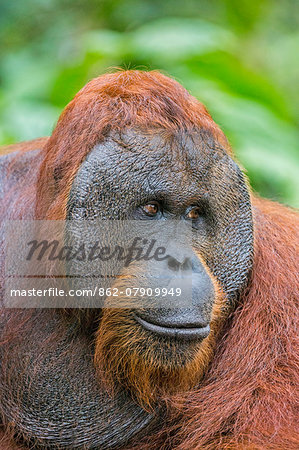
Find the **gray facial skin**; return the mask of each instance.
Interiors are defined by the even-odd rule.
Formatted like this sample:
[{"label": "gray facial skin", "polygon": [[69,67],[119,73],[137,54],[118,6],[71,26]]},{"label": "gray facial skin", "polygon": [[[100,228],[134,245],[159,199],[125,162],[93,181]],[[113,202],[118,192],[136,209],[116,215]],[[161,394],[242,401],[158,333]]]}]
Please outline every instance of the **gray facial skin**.
[{"label": "gray facial skin", "polygon": [[[227,297],[227,303],[232,307],[239,294],[246,285],[252,265],[253,247],[252,219],[249,192],[239,167],[207,133],[185,134],[169,139],[159,134],[148,134],[130,130],[120,134],[113,134],[91,151],[81,166],[74,180],[69,197],[67,219],[83,219],[90,218],[143,220],[140,206],[154,200],[163,206],[162,213],[152,220],[186,220],[186,212],[191,205],[198,205],[202,213],[194,225],[195,247],[192,255],[188,253],[196,280],[195,307],[184,309],[177,308],[134,310],[136,320],[145,327],[158,325],[149,330],[159,337],[180,338],[176,332],[174,337],[170,330],[180,328],[185,339],[191,324],[195,329],[196,339],[201,340],[206,336],[202,330],[208,324],[215,293],[206,269],[198,257],[198,252],[212,273],[219,281]],[[79,324],[65,319],[60,311],[39,310],[30,312],[21,311],[17,317],[22,326],[10,345],[4,346],[0,354],[1,366],[7,368],[0,375],[1,417],[5,425],[14,418],[16,433],[21,433],[36,448],[79,448],[96,449],[121,448],[146,433],[161,420],[160,412],[149,414],[136,404],[125,391],[119,391],[113,399],[98,382],[93,364],[93,334],[100,314],[98,310],[82,311],[82,318],[93,316],[93,326],[86,327],[83,318]],[[17,312],[6,311],[1,321],[1,335],[5,337],[10,317]],[[170,264],[169,271],[175,275],[176,260]],[[145,266],[145,273],[151,266]]]},{"label": "gray facial skin", "polygon": [[[252,263],[253,242],[252,221],[249,193],[242,173],[236,163],[206,133],[191,135],[186,134],[168,139],[158,134],[149,136],[131,130],[124,133],[112,135],[103,143],[94,148],[87,157],[78,172],[70,193],[68,213],[68,219],[149,219],[142,214],[140,206],[155,200],[162,206],[162,212],[153,219],[154,223],[161,220],[166,225],[171,220],[181,220],[183,228],[187,210],[194,205],[200,206],[201,214],[197,221],[192,224],[195,250],[199,252],[212,272],[220,282],[228,298],[228,302],[232,303],[240,291],[246,284]],[[141,312],[143,318],[151,319],[154,324],[177,326],[186,323],[207,326],[214,298],[213,287],[204,267],[195,252],[189,252],[183,247],[176,252],[181,255],[182,261],[187,258],[191,261],[195,291],[191,299],[198,306],[190,310],[152,311]],[[174,265],[167,261],[170,271],[174,271]],[[151,271],[150,264],[144,270]],[[199,287],[196,291],[196,283]]]}]

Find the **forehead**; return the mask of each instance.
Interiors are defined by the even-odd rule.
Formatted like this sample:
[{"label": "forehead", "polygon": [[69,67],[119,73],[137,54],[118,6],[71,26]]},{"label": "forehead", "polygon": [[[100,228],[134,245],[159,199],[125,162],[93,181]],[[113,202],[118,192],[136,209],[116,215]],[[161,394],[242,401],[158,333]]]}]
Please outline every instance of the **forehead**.
[{"label": "forehead", "polygon": [[164,131],[156,131],[151,133],[134,130],[127,130],[124,132],[111,134],[105,142],[106,151],[104,153],[108,154],[120,164],[135,163],[146,160],[149,166],[153,170],[158,170],[162,164],[165,169],[170,169],[174,161],[176,163],[177,171],[187,171],[191,173],[200,166],[206,169],[214,159],[218,157],[224,156],[225,152],[220,145],[215,142],[213,138],[209,133],[204,131],[196,133],[192,133],[183,132],[175,134],[171,134]]},{"label": "forehead", "polygon": [[105,178],[116,185],[122,184],[122,189],[126,186],[131,189],[136,188],[140,191],[167,191],[170,195],[173,190],[177,193],[184,190],[189,196],[191,191],[196,195],[203,189],[208,182],[214,167],[220,162],[228,159],[226,152],[207,132],[189,133],[182,133],[175,135],[168,135],[164,132],[147,133],[134,130],[128,130],[124,132],[111,134],[104,142],[96,146],[87,157],[84,164],[89,166],[91,174],[96,172],[99,178],[105,174]]}]

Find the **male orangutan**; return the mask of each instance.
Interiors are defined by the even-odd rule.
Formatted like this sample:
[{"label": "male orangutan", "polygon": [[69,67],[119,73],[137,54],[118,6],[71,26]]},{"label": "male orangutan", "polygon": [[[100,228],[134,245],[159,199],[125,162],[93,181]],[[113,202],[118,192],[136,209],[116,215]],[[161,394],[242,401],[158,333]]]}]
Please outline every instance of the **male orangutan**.
[{"label": "male orangutan", "polygon": [[[128,308],[53,309],[3,308],[1,313],[0,356],[0,393],[2,433],[1,449],[27,448],[42,449],[221,449],[299,449],[299,441],[296,432],[295,398],[298,375],[296,368],[296,313],[299,288],[298,273],[298,215],[290,209],[252,194],[248,182],[234,159],[227,140],[201,103],[175,81],[157,72],[124,71],[95,78],[81,90],[64,110],[51,137],[10,147],[0,159],[1,218],[3,223],[11,219],[106,219],[150,220],[167,224],[171,219],[191,224],[194,245],[187,257],[178,242],[177,256],[164,261],[170,276],[175,278],[190,266],[195,287],[192,291],[192,307]],[[143,285],[150,275],[151,265],[144,262],[139,268],[136,261],[111,283],[125,287],[134,279],[135,285]]]}]

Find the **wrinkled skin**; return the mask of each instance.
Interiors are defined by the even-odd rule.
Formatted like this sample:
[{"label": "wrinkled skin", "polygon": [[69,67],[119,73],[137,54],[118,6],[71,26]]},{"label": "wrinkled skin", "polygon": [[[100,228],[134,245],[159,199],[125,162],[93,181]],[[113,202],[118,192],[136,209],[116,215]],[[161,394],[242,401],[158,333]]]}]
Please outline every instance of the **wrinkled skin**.
[{"label": "wrinkled skin", "polygon": [[[67,206],[67,219],[93,218],[143,220],[141,206],[156,200],[164,210],[152,220],[186,220],[186,211],[194,205],[199,205],[201,213],[194,223],[195,242],[192,254],[182,252],[184,258],[190,258],[193,274],[200,287],[192,292],[193,305],[189,308],[134,309],[126,311],[135,333],[141,336],[146,346],[149,341],[154,347],[148,358],[155,356],[158,369],[168,359],[170,366],[191,363],[208,337],[197,332],[196,338],[185,339],[191,325],[196,331],[209,324],[216,295],[214,279],[218,281],[225,294],[223,319],[234,306],[234,302],[247,283],[252,264],[253,246],[252,218],[249,192],[241,171],[237,165],[208,133],[184,134],[168,139],[158,134],[151,136],[130,130],[120,134],[112,134],[90,152],[74,179]],[[17,319],[22,325],[17,336],[1,350],[1,366],[6,368],[1,374],[1,411],[4,424],[14,420],[13,430],[36,448],[55,448],[58,444],[64,448],[121,448],[157,426],[162,406],[157,400],[152,412],[145,412],[134,397],[134,391],[124,384],[112,397],[98,380],[93,361],[94,347],[94,333],[99,323],[101,328],[100,311],[79,311],[67,318],[59,311],[40,310],[35,312],[24,310]],[[162,329],[181,329],[183,338],[161,335]],[[2,317],[2,337],[8,330],[7,322],[12,313],[6,310]],[[144,328],[144,320],[147,325],[159,324],[159,330]],[[151,269],[150,264],[142,267],[143,278]],[[20,172],[11,174],[14,182],[20,176]],[[142,359],[142,344],[136,351]],[[168,270],[176,276],[173,265]],[[7,167],[4,156],[2,171]],[[138,274],[134,280],[138,284]]]},{"label": "wrinkled skin", "polygon": [[[204,259],[224,288],[231,301],[245,285],[252,262],[252,242],[253,238],[251,209],[249,192],[242,173],[237,165],[207,132],[196,135],[183,135],[170,141],[158,135],[151,137],[140,135],[132,130],[112,137],[91,151],[79,171],[74,182],[69,199],[68,218],[132,219],[142,219],[137,207],[153,199],[159,200],[166,205],[162,219],[180,219],[189,205],[199,204],[203,212],[196,225],[196,245]],[[134,170],[134,177],[128,175]],[[109,209],[105,208],[108,203]]]}]

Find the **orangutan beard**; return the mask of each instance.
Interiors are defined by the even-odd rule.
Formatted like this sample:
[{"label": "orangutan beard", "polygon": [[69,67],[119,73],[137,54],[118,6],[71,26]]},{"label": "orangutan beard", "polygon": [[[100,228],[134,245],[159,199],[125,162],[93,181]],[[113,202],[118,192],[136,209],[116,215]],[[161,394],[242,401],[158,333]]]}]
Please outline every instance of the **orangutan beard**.
[{"label": "orangutan beard", "polygon": [[97,333],[95,347],[95,364],[99,374],[100,380],[111,393],[116,389],[121,387],[126,389],[140,405],[146,409],[150,410],[156,402],[171,395],[189,390],[197,385],[202,378],[213,356],[217,337],[227,314],[226,312],[224,294],[218,292],[213,307],[210,326],[210,334],[202,341],[182,341],[172,338],[159,336],[145,329],[135,320],[132,309],[104,308],[101,320]]}]

